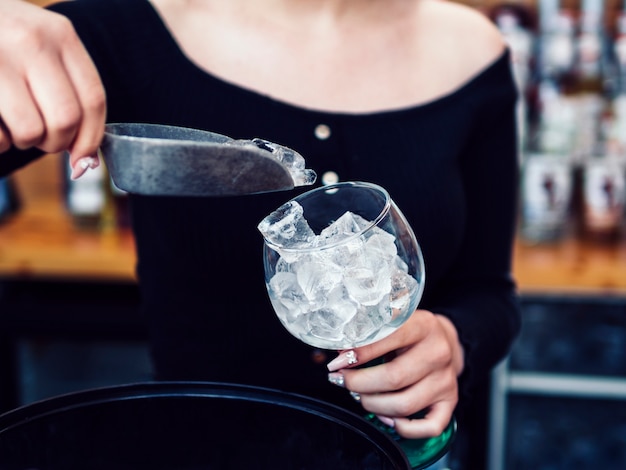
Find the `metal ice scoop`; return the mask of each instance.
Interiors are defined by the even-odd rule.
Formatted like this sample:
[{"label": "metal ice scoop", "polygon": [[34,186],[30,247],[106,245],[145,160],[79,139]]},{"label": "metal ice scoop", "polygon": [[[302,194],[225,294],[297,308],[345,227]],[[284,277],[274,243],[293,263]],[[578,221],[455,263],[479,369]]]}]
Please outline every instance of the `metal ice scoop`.
[{"label": "metal ice scoop", "polygon": [[315,172],[304,167],[304,160],[296,151],[262,139],[236,140],[226,136],[206,131],[173,126],[131,123],[107,124],[100,150],[115,185],[124,191],[145,195],[191,196],[230,196],[289,190],[297,186],[312,184],[315,180]]}]

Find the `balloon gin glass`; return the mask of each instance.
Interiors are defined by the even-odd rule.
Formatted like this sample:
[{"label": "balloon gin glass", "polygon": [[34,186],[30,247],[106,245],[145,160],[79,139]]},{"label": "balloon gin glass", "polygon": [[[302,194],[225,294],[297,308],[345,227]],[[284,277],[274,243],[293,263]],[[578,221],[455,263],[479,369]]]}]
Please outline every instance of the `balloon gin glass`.
[{"label": "balloon gin glass", "polygon": [[[361,182],[346,182],[317,188],[297,196],[263,219],[258,227],[264,238],[264,262],[266,287],[273,307],[281,323],[293,336],[314,347],[336,350],[356,348],[381,340],[399,328],[416,310],[424,290],[425,272],[421,250],[412,229],[385,189],[374,184]],[[372,415],[368,415],[367,420],[397,438],[413,468],[424,468],[440,458],[448,449],[455,427],[454,419],[441,436],[428,439],[411,440],[403,439]]]}]

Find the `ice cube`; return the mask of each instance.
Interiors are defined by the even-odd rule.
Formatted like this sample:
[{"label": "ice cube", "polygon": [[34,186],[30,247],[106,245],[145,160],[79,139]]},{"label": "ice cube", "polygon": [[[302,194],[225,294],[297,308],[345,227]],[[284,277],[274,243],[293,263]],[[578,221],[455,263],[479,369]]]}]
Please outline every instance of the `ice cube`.
[{"label": "ice cube", "polygon": [[305,260],[297,263],[297,267],[293,268],[297,273],[297,279],[300,287],[310,302],[316,305],[324,306],[327,301],[329,293],[335,289],[340,285],[342,278],[342,272],[341,268],[333,263],[325,263],[323,258],[312,256]]},{"label": "ice cube", "polygon": [[268,291],[270,299],[278,316],[285,322],[292,322],[300,315],[308,310],[308,299],[300,287],[295,274],[288,272],[278,272],[269,280],[268,287]]},{"label": "ice cube", "polygon": [[351,266],[358,266],[363,259],[363,241],[361,238],[357,238],[345,243],[323,250],[324,255],[327,257],[329,263],[333,263],[338,266],[344,267]]},{"label": "ice cube", "polygon": [[358,222],[355,218],[355,214],[350,212],[346,212],[327,227],[322,230],[319,236],[319,245],[335,243],[359,233],[362,229]]},{"label": "ice cube", "polygon": [[294,186],[304,186],[313,185],[317,179],[317,175],[314,170],[310,169],[304,169],[302,170],[294,170],[291,174],[294,181]]},{"label": "ice cube", "polygon": [[287,169],[291,171],[296,170],[305,170],[305,159],[298,153],[288,148],[280,146],[275,146],[273,152],[274,157],[284,165]]},{"label": "ice cube", "polygon": [[397,248],[395,244],[395,237],[384,230],[375,227],[370,236],[366,242],[366,256],[372,258],[380,258],[390,262],[397,257]]},{"label": "ice cube", "polygon": [[378,265],[362,266],[353,268],[351,267],[347,269],[344,278],[344,283],[347,291],[351,298],[362,305],[370,306],[378,304],[384,296],[388,295],[391,289],[391,282],[390,275],[385,268],[384,264]]},{"label": "ice cube", "polygon": [[398,270],[392,275],[391,282],[391,289],[390,293],[391,305],[394,313],[393,315],[394,319],[399,315],[405,313],[407,308],[409,308],[411,300],[414,299],[418,289],[418,282],[412,276],[405,272]]},{"label": "ice cube", "polygon": [[321,339],[336,341],[342,340],[344,336],[343,329],[345,324],[353,319],[357,312],[357,306],[344,295],[338,293],[332,302],[326,307],[306,314],[309,332],[314,336]]},{"label": "ice cube", "polygon": [[358,344],[377,334],[378,331],[384,323],[383,316],[379,314],[376,308],[367,308],[361,307],[351,320],[344,326],[343,333],[348,340],[353,344]]},{"label": "ice cube", "polygon": [[266,240],[280,248],[296,248],[310,245],[315,240],[316,236],[303,216],[303,209],[301,205],[295,201],[289,201],[280,207],[262,220],[258,225],[258,230],[262,233]]},{"label": "ice cube", "polygon": [[281,272],[293,272],[292,263],[287,262],[284,257],[279,257],[276,263],[275,268],[276,273]]}]

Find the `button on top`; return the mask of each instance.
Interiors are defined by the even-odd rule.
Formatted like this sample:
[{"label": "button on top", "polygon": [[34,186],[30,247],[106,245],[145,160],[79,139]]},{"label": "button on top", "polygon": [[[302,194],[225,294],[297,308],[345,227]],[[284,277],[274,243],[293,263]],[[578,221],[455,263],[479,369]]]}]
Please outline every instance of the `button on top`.
[{"label": "button on top", "polygon": [[320,140],[324,140],[328,139],[331,135],[331,130],[329,126],[325,124],[320,124],[315,127],[314,131],[314,135]]},{"label": "button on top", "polygon": [[324,172],[321,178],[321,183],[326,186],[327,185],[335,184],[335,183],[339,182],[339,176],[336,172],[332,171],[326,171],[328,172]]}]

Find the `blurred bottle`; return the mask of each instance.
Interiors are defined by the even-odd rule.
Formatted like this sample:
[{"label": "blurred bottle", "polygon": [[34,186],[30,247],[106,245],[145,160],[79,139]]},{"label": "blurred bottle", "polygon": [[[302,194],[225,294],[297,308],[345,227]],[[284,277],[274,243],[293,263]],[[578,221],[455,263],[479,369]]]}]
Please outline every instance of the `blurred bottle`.
[{"label": "blurred bottle", "polygon": [[533,152],[558,154],[567,159],[571,159],[573,155],[576,130],[577,101],[574,93],[575,71],[575,26],[573,14],[567,10],[558,9],[558,4],[552,1],[544,2],[539,5],[542,6],[537,56],[538,60],[534,85],[534,99],[531,105],[528,149]]},{"label": "blurred bottle", "polygon": [[624,211],[626,204],[626,170],[621,159],[609,154],[598,154],[589,159],[584,165],[583,206],[583,218],[584,236],[595,241],[612,243],[620,239],[624,223]]},{"label": "blurred bottle", "polygon": [[18,211],[19,207],[19,200],[16,189],[11,178],[6,177],[4,178],[0,178],[0,222],[4,221],[9,216]]},{"label": "blurred bottle", "polygon": [[615,21],[615,33],[612,50],[613,54],[613,59],[615,64],[616,80],[617,89],[622,91],[626,89],[626,11],[622,11],[617,14]]},{"label": "blurred bottle", "polygon": [[115,230],[121,227],[125,228],[130,226],[130,213],[127,193],[115,186],[101,157],[101,165],[94,169],[89,170],[76,180],[70,180],[71,169],[67,158],[63,159],[65,176],[64,180],[66,208],[71,215],[76,227],[83,229],[97,230],[105,232]]},{"label": "blurred bottle", "polygon": [[527,137],[527,128],[528,116],[527,105],[529,98],[531,79],[534,62],[535,42],[535,32],[536,24],[534,10],[521,1],[512,1],[494,5],[489,15],[502,34],[511,52],[511,64],[519,95],[517,108],[518,120],[518,130],[521,158]]},{"label": "blurred bottle", "polygon": [[91,230],[100,229],[103,219],[103,214],[107,201],[105,183],[106,171],[102,164],[96,168],[88,170],[78,180],[70,180],[71,168],[69,164],[69,158],[63,158],[65,200],[66,208],[71,216],[76,227],[82,229],[89,229]]},{"label": "blurred bottle", "polygon": [[576,104],[574,92],[575,38],[574,16],[568,11],[560,8],[558,1],[545,0],[539,3],[539,25],[536,74],[533,78],[534,99],[530,101],[529,132],[522,164],[521,199],[521,235],[524,240],[531,243],[556,242],[565,237],[569,231],[571,197],[572,193],[574,140],[576,133]]},{"label": "blurred bottle", "polygon": [[574,91],[578,100],[576,152],[577,163],[583,164],[593,153],[602,131],[600,127],[603,120],[603,115],[606,111],[608,98],[611,93],[611,82],[612,76],[609,70],[608,38],[606,34],[604,23],[604,5],[603,0],[583,0],[581,6],[579,31],[576,48],[577,54],[575,87]]},{"label": "blurred bottle", "polygon": [[524,240],[531,243],[558,242],[566,236],[569,229],[568,224],[572,185],[572,169],[568,160],[561,155],[541,153],[530,153],[525,157],[522,175],[522,214],[521,235]]},{"label": "blurred bottle", "polygon": [[623,138],[616,134],[624,123],[624,98],[621,89],[620,67],[616,59],[616,43],[610,40],[604,20],[606,7],[603,0],[583,0],[581,4],[580,21],[580,31],[577,42],[576,92],[578,101],[573,208],[576,215],[579,236],[596,239],[609,240],[617,236],[621,223],[623,207],[623,169],[621,172],[620,142]]},{"label": "blurred bottle", "polygon": [[607,133],[609,148],[609,152],[613,155],[618,155],[622,160],[626,154],[626,12],[620,12],[617,16],[611,57],[613,66],[611,70],[613,74],[613,92],[611,97],[610,116],[609,128]]},{"label": "blurred bottle", "polygon": [[579,32],[577,38],[577,86],[580,91],[587,91],[603,95],[605,89],[604,80],[604,70],[607,64],[608,39],[604,22],[604,15],[605,9],[603,0],[582,0],[579,18]]},{"label": "blurred bottle", "polygon": [[573,11],[560,5],[559,0],[540,0],[538,4],[539,26],[539,40],[537,54],[539,78],[552,77],[568,90],[572,87],[576,54],[576,19]]},{"label": "blurred bottle", "polygon": [[510,0],[506,2],[496,4],[490,11],[489,16],[501,32],[511,51],[514,76],[519,89],[524,93],[530,81],[531,71],[533,61],[536,24],[536,16],[534,10],[521,0]]}]

